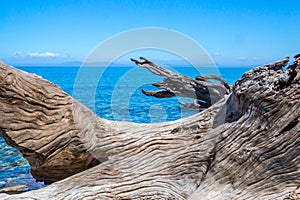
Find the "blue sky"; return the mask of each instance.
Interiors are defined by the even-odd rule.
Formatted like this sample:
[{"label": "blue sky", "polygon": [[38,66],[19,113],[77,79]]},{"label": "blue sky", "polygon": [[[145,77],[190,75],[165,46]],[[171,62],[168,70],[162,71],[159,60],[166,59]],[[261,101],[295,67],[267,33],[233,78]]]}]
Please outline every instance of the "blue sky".
[{"label": "blue sky", "polygon": [[200,1],[172,0],[159,1],[155,0],[147,1],[141,0],[121,1],[113,0],[108,1],[94,0],[27,0],[0,0],[0,60],[17,65],[44,64],[56,64],[75,61],[83,61],[96,46],[107,39],[121,32],[137,28],[150,27],[157,27],[171,29],[187,35],[203,46],[216,63],[227,65],[249,65],[265,63],[287,56],[292,56],[300,52],[300,41],[299,34],[300,28],[298,24],[300,20],[300,0],[272,0],[234,0],[230,1],[220,0],[204,0]]}]

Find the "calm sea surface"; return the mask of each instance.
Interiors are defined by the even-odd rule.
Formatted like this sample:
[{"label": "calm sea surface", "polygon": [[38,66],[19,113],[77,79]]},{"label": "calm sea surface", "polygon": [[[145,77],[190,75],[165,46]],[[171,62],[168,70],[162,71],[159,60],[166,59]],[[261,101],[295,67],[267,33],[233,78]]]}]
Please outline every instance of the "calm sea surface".
[{"label": "calm sea surface", "polygon": [[[171,98],[161,99],[146,96],[141,93],[142,89],[151,90],[157,90],[151,83],[162,81],[162,77],[154,75],[145,69],[134,67],[110,67],[106,68],[92,67],[88,68],[72,67],[18,67],[19,69],[36,74],[60,86],[66,92],[94,111],[98,115],[103,118],[114,120],[130,121],[141,123],[148,123],[170,121],[195,114],[195,111],[184,108],[179,104],[180,101],[187,102],[193,101],[187,98],[179,98],[175,97]],[[36,182],[30,173],[30,167],[27,161],[23,158],[19,151],[7,145],[1,137],[0,140],[0,189],[21,185],[25,188],[19,189],[24,191],[44,187],[44,183]],[[199,75],[220,75],[232,85],[237,80],[241,77],[243,73],[251,68],[219,68],[219,69],[183,67],[169,67],[173,70],[191,77]]]}]

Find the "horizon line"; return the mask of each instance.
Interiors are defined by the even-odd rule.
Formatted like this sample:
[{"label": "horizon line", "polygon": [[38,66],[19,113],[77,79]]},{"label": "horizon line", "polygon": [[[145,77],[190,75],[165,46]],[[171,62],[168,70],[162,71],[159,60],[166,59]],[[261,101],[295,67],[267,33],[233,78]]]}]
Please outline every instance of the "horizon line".
[{"label": "horizon line", "polygon": [[[92,67],[110,67],[108,66],[115,67],[130,67],[132,66],[128,63],[120,62],[116,63],[112,62],[96,62],[86,63],[83,65],[84,62],[79,61],[75,61],[58,63],[20,63],[8,62],[0,61],[7,64],[8,64],[12,66],[21,67],[79,67],[83,66]],[[237,67],[246,68],[260,66],[267,64],[268,63],[258,64],[247,64],[243,65],[239,64],[224,64],[218,63],[214,64],[211,63],[207,64],[196,64],[198,68],[200,66],[206,67],[210,66],[215,65],[218,67]],[[195,67],[191,64],[179,62],[177,62],[177,63],[172,60],[168,61],[164,61],[164,63],[157,65],[166,66],[173,66],[175,65],[179,67],[181,66],[184,67]],[[136,66],[133,62],[132,67]]]}]

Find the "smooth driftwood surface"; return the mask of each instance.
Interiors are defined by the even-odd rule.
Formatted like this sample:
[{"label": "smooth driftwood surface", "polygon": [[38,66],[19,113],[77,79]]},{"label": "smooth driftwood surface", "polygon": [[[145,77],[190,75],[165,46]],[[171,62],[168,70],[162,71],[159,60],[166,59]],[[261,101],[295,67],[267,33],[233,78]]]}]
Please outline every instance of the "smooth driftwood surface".
[{"label": "smooth driftwood surface", "polygon": [[25,158],[29,160],[35,178],[50,182],[57,181],[44,188],[15,195],[0,194],[0,199],[166,199],[221,199],[299,199],[300,173],[300,56],[296,56],[294,63],[285,70],[280,69],[289,62],[288,58],[268,65],[257,67],[244,74],[233,86],[230,94],[205,110],[197,114],[177,121],[152,124],[140,124],[125,122],[114,122],[99,118],[86,108],[63,92],[59,87],[37,76],[23,72],[1,63],[0,68],[0,122],[1,134],[9,144],[21,150]]}]

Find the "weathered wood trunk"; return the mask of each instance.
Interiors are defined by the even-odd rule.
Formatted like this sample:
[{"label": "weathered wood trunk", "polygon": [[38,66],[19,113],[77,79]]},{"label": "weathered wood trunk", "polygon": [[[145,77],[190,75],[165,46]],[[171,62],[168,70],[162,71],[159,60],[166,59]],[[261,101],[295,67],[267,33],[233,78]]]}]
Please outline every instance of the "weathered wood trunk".
[{"label": "weathered wood trunk", "polygon": [[[207,109],[193,116],[172,122],[152,124],[140,124],[110,121],[99,118],[86,108],[64,93],[56,86],[36,76],[17,70],[2,63],[0,67],[0,124],[1,134],[8,143],[21,150],[32,166],[33,176],[49,182],[58,181],[44,188],[16,195],[1,194],[0,199],[168,199],[272,199],[297,198],[300,181],[300,64],[298,56],[294,63],[285,71],[280,69],[287,64],[286,60],[256,68],[244,74],[242,78],[235,83],[230,94]],[[68,178],[56,181],[68,176]]]}]

